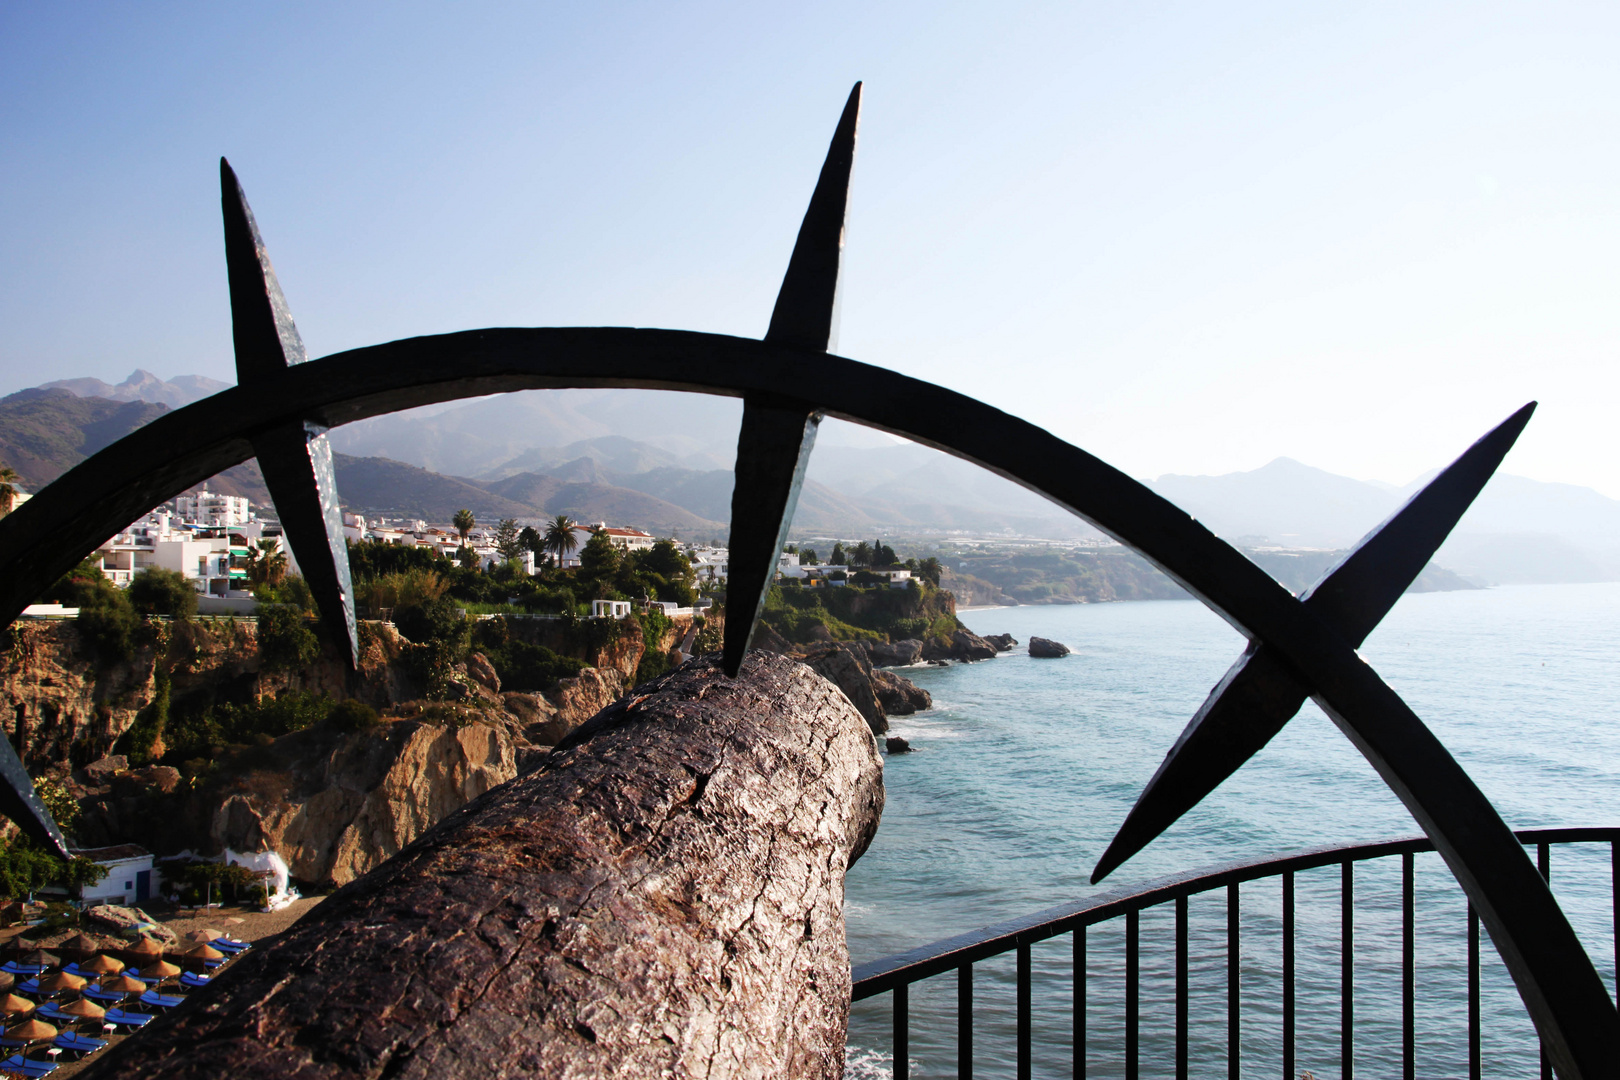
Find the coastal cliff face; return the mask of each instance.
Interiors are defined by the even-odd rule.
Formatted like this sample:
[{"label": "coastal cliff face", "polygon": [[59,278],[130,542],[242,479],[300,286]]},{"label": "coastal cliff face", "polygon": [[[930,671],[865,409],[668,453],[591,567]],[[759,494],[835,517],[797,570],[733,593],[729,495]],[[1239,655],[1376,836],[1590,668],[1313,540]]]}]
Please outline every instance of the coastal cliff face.
[{"label": "coastal cliff face", "polygon": [[[62,780],[82,806],[74,839],[85,845],[136,842],[158,853],[276,850],[286,858],[296,880],[339,886],[384,861],[449,812],[505,781],[630,688],[647,646],[638,624],[589,627],[569,634],[558,622],[516,620],[517,632],[593,665],[542,693],[503,692],[493,668],[478,652],[453,667],[448,701],[429,701],[407,654],[410,646],[389,624],[362,624],[360,670],[351,673],[330,651],[297,672],[270,670],[262,661],[255,621],[147,622],[130,661],[106,665],[87,654],[74,621],[21,623],[10,632],[9,647],[0,650],[0,719],[32,774]],[[376,728],[355,732],[336,731],[323,724],[229,749],[203,773],[159,765],[133,769],[111,753],[159,696],[160,672],[177,711],[187,702],[238,705],[270,700],[290,691],[361,701],[383,715]],[[673,649],[690,627],[677,623],[665,629],[656,645]],[[166,752],[160,731],[151,753],[158,758]]]},{"label": "coastal cliff face", "polygon": [[204,815],[213,803],[207,834],[213,848],[246,851],[274,850],[285,858],[295,879],[340,887],[390,858],[444,816],[516,775],[515,741],[509,732],[481,723],[452,728],[411,721],[392,722],[382,736],[349,735],[328,750],[319,735],[306,747],[277,747],[278,751],[305,751],[284,774],[254,773],[213,798],[204,797],[196,811]]}]

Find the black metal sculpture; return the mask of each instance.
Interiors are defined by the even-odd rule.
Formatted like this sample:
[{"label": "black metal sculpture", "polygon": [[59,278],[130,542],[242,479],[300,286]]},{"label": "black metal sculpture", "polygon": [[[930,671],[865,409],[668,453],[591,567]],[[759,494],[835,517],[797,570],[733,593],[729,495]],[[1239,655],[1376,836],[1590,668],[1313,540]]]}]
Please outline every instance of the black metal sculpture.
[{"label": "black metal sculpture", "polygon": [[[831,415],[880,428],[981,465],[1050,499],[1138,551],[1242,631],[1252,644],[1185,732],[1097,869],[1104,875],[1198,801],[1268,740],[1310,695],[1364,754],[1433,840],[1488,928],[1560,1073],[1569,1078],[1611,1076],[1620,1068],[1620,1019],[1601,980],[1543,879],[1496,811],[1431,731],[1354,651],[1445,537],[1529,418],[1529,405],[1477,444],[1303,597],[1295,598],[1233,548],[1145,486],[1043,430],[948,389],[829,354],[860,86],[843,111],[764,341],[669,330],[606,328],[476,330],[393,342],[308,362],[233,174],[221,168],[240,385],[154,421],[72,470],[0,522],[0,622],[9,622],[44,588],[149,508],[256,453],[327,623],[352,660],[355,638],[347,562],[324,432],[331,427],[419,405],[521,389],[632,386],[741,396],[745,405],[736,472],[725,663],[732,672],[743,657],[791,516],[820,415]],[[14,797],[28,804],[18,823],[48,843],[61,839],[21,772],[0,762]],[[797,376],[811,353],[822,376],[812,384]]]}]

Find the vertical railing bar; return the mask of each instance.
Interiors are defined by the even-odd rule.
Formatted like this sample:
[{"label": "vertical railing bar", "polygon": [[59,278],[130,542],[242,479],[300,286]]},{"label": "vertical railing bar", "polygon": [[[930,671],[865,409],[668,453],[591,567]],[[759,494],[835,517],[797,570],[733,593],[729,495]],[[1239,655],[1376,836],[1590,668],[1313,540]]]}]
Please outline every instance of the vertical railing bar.
[{"label": "vertical railing bar", "polygon": [[1227,1058],[1229,1080],[1241,1080],[1240,1045],[1240,903],[1239,884],[1234,882],[1227,887],[1227,906],[1228,996],[1227,1039],[1228,1045]]},{"label": "vertical railing bar", "polygon": [[1414,853],[1407,852],[1402,854],[1402,899],[1403,921],[1402,953],[1403,971],[1402,998],[1402,1047],[1404,1080],[1415,1080],[1415,922]]},{"label": "vertical railing bar", "polygon": [[1076,1080],[1085,1080],[1086,1073],[1087,1007],[1087,927],[1081,925],[1073,933],[1073,1075]]},{"label": "vertical railing bar", "polygon": [[[1544,880],[1550,882],[1550,844],[1544,841],[1537,844],[1537,867]],[[1540,1046],[1540,1072],[1541,1080],[1553,1080],[1553,1069],[1544,1042],[1538,1039]]]},{"label": "vertical railing bar", "polygon": [[1189,1009],[1188,974],[1188,897],[1180,896],[1176,901],[1176,1080],[1188,1080],[1188,1031]]},{"label": "vertical railing bar", "polygon": [[1478,915],[1471,902],[1468,906],[1468,1017],[1469,1073],[1470,1080],[1482,1080],[1482,1067],[1480,1007],[1479,927]]},{"label": "vertical railing bar", "polygon": [[895,1080],[904,1080],[909,1074],[909,984],[901,984],[893,990],[893,1055],[892,1070]]},{"label": "vertical railing bar", "polygon": [[1282,881],[1283,925],[1283,1076],[1289,1080],[1295,1076],[1295,916],[1294,873],[1290,870],[1284,872]]},{"label": "vertical railing bar", "polygon": [[1352,1080],[1354,1068],[1354,919],[1354,864],[1348,858],[1341,865],[1341,1080]]},{"label": "vertical railing bar", "polygon": [[1020,942],[1017,946],[1017,1075],[1020,1080],[1030,1080],[1032,1072],[1031,1025],[1031,971],[1032,961],[1030,943]]},{"label": "vertical railing bar", "polygon": [[1620,840],[1611,840],[1611,896],[1614,937],[1615,984],[1615,999],[1620,1002]]},{"label": "vertical railing bar", "polygon": [[1127,912],[1126,976],[1126,1080],[1138,1080],[1139,1056],[1139,943],[1140,913],[1138,909]]},{"label": "vertical railing bar", "polygon": [[958,1080],[970,1080],[972,1073],[973,993],[973,965],[969,963],[958,967]]}]

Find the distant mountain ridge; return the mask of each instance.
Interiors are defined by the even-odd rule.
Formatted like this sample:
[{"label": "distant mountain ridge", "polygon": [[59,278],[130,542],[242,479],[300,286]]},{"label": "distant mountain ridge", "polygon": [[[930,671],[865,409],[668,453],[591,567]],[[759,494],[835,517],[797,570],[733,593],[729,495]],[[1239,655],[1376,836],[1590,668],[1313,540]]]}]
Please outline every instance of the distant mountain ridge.
[{"label": "distant mountain ridge", "polygon": [[[348,506],[444,521],[464,504],[482,517],[569,515],[691,535],[724,535],[729,518],[739,401],[709,395],[632,390],[529,391],[379,417],[333,431],[334,450],[340,451],[339,492]],[[811,460],[793,527],[794,536],[950,531],[1057,538],[1096,535],[1088,525],[1013,483],[937,451],[850,424],[827,420]],[[1436,562],[1481,583],[1620,581],[1620,503],[1591,489],[1498,474],[1436,555]],[[1400,488],[1343,477],[1282,457],[1259,469],[1217,476],[1165,475],[1146,483],[1222,536],[1243,546],[1339,549],[1353,544],[1397,509],[1423,481]],[[96,379],[61,380],[0,400],[0,460],[18,470],[30,491],[159,414],[227,385],[198,376],[178,376],[166,382],[140,370],[114,388]],[[262,479],[251,461],[209,481],[216,488],[264,501]],[[118,397],[81,396],[99,388]]]},{"label": "distant mountain ridge", "polygon": [[37,389],[62,389],[82,398],[98,398],[120,402],[143,401],[178,408],[202,399],[234,385],[199,375],[180,375],[166,381],[143,369],[136,369],[126,380],[114,386],[96,378],[81,378],[51,381],[43,384]]},{"label": "distant mountain ridge", "polygon": [[[1493,477],[1434,558],[1437,563],[1469,578],[1491,584],[1584,582],[1620,580],[1620,503],[1589,488],[1537,481],[1501,473]],[[1333,474],[1280,457],[1257,470],[1213,476],[1164,475],[1147,483],[1225,539],[1253,546],[1269,544],[1301,548],[1344,548],[1352,545],[1396,511],[1428,478],[1398,490]]]}]

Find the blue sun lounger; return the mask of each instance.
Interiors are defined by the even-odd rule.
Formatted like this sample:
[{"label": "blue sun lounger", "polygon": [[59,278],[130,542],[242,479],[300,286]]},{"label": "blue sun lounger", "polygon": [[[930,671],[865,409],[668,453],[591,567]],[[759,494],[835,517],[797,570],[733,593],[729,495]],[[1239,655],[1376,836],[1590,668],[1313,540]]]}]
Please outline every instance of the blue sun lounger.
[{"label": "blue sun lounger", "polygon": [[9,961],[0,966],[0,970],[19,976],[36,976],[44,973],[47,969],[45,965],[33,964],[23,964],[16,961]]},{"label": "blue sun lounger", "polygon": [[154,990],[149,990],[140,996],[139,1002],[143,1005],[163,1009],[173,1008],[183,1004],[185,997],[177,995],[163,995]]},{"label": "blue sun lounger", "polygon": [[107,1003],[116,1004],[131,995],[125,991],[108,991],[93,986],[86,988],[83,992],[83,996],[100,1003]]},{"label": "blue sun lounger", "polygon": [[14,1055],[0,1062],[0,1069],[21,1073],[30,1078],[44,1077],[59,1067],[56,1062],[31,1060],[19,1055]]},{"label": "blue sun lounger", "polygon": [[36,1015],[55,1022],[67,1024],[76,1023],[83,1018],[62,1012],[59,1005],[53,1002],[49,1002],[40,1006],[36,1011]]},{"label": "blue sun lounger", "polygon": [[150,1022],[154,1017],[150,1014],[130,1012],[121,1008],[107,1009],[104,1019],[104,1023],[134,1028],[139,1028]]},{"label": "blue sun lounger", "polygon": [[66,1052],[82,1057],[104,1048],[107,1044],[106,1040],[92,1038],[72,1032],[64,1032],[55,1039],[53,1045]]},{"label": "blue sun lounger", "polygon": [[38,976],[27,979],[16,987],[16,992],[21,994],[36,995],[40,993]]},{"label": "blue sun lounger", "polygon": [[178,982],[180,986],[189,989],[201,989],[210,986],[211,976],[190,972],[186,972],[179,977]]},{"label": "blue sun lounger", "polygon": [[229,954],[240,954],[253,948],[250,942],[236,942],[221,938],[208,943],[217,950]]}]

